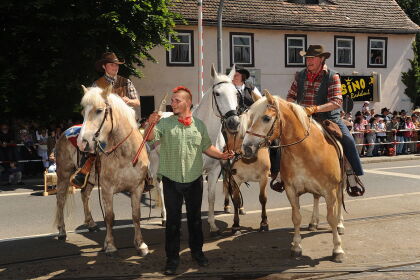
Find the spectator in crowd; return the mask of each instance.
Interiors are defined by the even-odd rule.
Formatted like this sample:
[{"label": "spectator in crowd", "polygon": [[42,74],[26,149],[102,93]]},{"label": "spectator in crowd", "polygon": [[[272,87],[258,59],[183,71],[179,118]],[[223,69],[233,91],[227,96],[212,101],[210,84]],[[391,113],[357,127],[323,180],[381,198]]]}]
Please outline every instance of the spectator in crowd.
[{"label": "spectator in crowd", "polygon": [[0,125],[0,162],[5,163],[5,162],[16,161],[18,160],[18,158],[16,146],[16,142],[12,132],[11,133],[9,126],[4,123]]},{"label": "spectator in crowd", "polygon": [[369,123],[370,119],[373,117],[370,112],[371,111],[365,111],[363,114],[364,117],[367,122]]},{"label": "spectator in crowd", "polygon": [[[378,116],[378,124],[376,136],[376,142],[379,143],[386,143],[386,125],[384,120],[385,119],[380,116]],[[380,155],[384,155],[385,153],[385,145],[379,145],[375,146],[376,150],[376,154]]]},{"label": "spectator in crowd", "polygon": [[[417,142],[417,143],[414,143],[414,148],[413,153],[417,153],[419,150],[420,143],[418,143],[419,140],[420,139],[419,134],[420,136],[420,124],[419,117],[415,114],[412,115],[412,120],[415,127],[416,131],[414,132],[413,141]],[[419,110],[420,112],[420,109]]]},{"label": "spectator in crowd", "polygon": [[22,181],[22,173],[21,168],[18,167],[16,161],[11,161],[9,167],[8,172],[9,176],[8,185],[24,185],[24,183]]},{"label": "spectator in crowd", "polygon": [[53,149],[53,150],[49,155],[49,166],[47,172],[50,173],[54,173],[56,172],[56,168],[55,153],[55,149]]},{"label": "spectator in crowd", "polygon": [[[406,116],[405,129],[408,131],[404,131],[403,135],[404,139],[404,142],[411,142],[413,139],[414,138],[415,126],[410,116]],[[406,151],[407,155],[409,153],[413,153],[413,151],[415,148],[415,143],[407,143]]]},{"label": "spectator in crowd", "polygon": [[407,114],[405,110],[404,109],[400,111],[400,114],[401,118],[405,120],[405,119],[407,116]]},{"label": "spectator in crowd", "polygon": [[372,117],[369,122],[369,124],[367,127],[366,140],[367,144],[370,144],[367,148],[366,156],[368,157],[372,157],[373,156],[373,152],[375,148],[374,143],[375,145],[376,139],[376,133],[378,121],[377,118]]},{"label": "spectator in crowd", "polygon": [[420,117],[420,107],[417,107],[417,108],[413,110],[413,114],[417,116],[419,119]]},{"label": "spectator in crowd", "polygon": [[400,116],[398,116],[397,119],[399,125],[398,126],[398,130],[396,133],[396,138],[398,143],[397,146],[397,155],[401,155],[401,154],[405,153],[405,148],[403,132],[404,131],[400,131],[405,129],[405,119]]},{"label": "spectator in crowd", "polygon": [[[397,117],[392,116],[391,119],[391,121],[386,124],[387,136],[387,142],[390,143],[395,142],[396,140],[396,131],[398,130],[399,124]],[[396,154],[397,147],[398,146],[393,144],[389,144],[387,145],[388,155],[390,155],[391,156]]]},{"label": "spectator in crowd", "polygon": [[389,118],[390,113],[388,108],[386,107],[385,107],[381,109],[381,118],[383,118],[385,124],[389,122],[390,120],[390,116]]},{"label": "spectator in crowd", "polygon": [[48,144],[47,146],[48,140],[48,134],[46,128],[42,128],[40,133],[37,132],[37,137],[38,147],[37,152],[39,157],[41,157],[43,163],[44,169],[47,169],[49,165],[48,158]]},{"label": "spectator in crowd", "polygon": [[369,106],[370,102],[368,101],[364,101],[363,106],[362,104],[362,109],[361,111],[363,114],[367,112],[370,112],[370,110]]},{"label": "spectator in crowd", "polygon": [[361,114],[355,118],[353,129],[354,133],[353,136],[355,140],[356,146],[356,148],[359,154],[359,156],[363,156],[363,152],[364,146],[363,146],[359,144],[364,144],[364,138],[365,126],[363,117]]}]

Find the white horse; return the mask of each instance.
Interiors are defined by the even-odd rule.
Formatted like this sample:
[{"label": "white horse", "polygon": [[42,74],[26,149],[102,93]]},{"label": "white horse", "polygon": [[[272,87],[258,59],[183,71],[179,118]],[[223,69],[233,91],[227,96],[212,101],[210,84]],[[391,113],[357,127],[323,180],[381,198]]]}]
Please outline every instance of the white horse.
[{"label": "white horse", "polygon": [[[221,132],[223,122],[230,132],[235,133],[239,126],[239,118],[236,109],[238,105],[237,94],[237,90],[232,81],[236,70],[234,65],[229,75],[218,74],[212,64],[211,74],[212,78],[212,87],[206,92],[198,106],[193,112],[193,116],[198,118],[203,121],[207,128],[209,136],[212,142],[219,150],[223,150],[225,145],[225,141]],[[219,230],[215,223],[214,210],[216,186],[221,170],[220,160],[204,156],[203,172],[207,174],[208,188],[208,200],[209,204],[208,215],[208,222],[210,226],[210,230],[211,234],[217,234]],[[158,159],[158,155],[159,147],[155,147],[149,155],[151,166],[152,176],[156,178]],[[160,181],[157,185],[161,200],[163,206],[163,192]],[[165,225],[166,219],[166,210],[162,206],[162,225]]]}]

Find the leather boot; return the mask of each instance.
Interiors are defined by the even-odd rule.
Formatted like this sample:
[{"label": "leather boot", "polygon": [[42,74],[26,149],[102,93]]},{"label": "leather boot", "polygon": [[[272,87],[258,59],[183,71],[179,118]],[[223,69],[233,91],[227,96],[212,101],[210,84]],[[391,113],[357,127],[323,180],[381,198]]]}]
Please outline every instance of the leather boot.
[{"label": "leather boot", "polygon": [[92,154],[89,154],[86,160],[81,168],[80,168],[71,176],[70,181],[71,185],[76,188],[80,189],[85,187],[91,170],[96,158],[96,155]]}]

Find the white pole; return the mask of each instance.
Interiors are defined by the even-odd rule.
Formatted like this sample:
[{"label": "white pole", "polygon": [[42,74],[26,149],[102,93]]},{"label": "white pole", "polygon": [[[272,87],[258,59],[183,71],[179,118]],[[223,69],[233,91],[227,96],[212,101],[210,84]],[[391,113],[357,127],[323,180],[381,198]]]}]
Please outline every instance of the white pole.
[{"label": "white pole", "polygon": [[204,78],[204,72],[203,68],[204,60],[203,54],[204,50],[203,40],[203,36],[202,15],[202,0],[198,0],[197,4],[198,6],[198,27],[199,47],[199,58],[198,67],[199,65],[198,74],[198,84],[199,102],[200,102],[203,96]]}]

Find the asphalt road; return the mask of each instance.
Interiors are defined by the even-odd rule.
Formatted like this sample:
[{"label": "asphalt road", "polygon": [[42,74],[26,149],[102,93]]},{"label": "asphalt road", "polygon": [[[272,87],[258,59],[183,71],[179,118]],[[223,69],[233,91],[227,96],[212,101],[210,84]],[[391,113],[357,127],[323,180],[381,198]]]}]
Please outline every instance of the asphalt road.
[{"label": "asphalt road", "polygon": [[[0,187],[0,241],[55,234],[56,230],[53,225],[55,214],[56,195],[42,197],[42,185],[31,184],[18,189],[11,189],[7,187]],[[364,164],[365,172],[363,179],[367,190],[363,199],[379,197],[390,195],[415,193],[420,191],[420,160],[410,160],[406,161],[400,161]],[[130,200],[127,194],[122,193],[114,196],[114,203],[116,226],[124,227],[131,225],[131,211]],[[83,211],[79,192],[76,192],[73,199],[74,203],[70,210],[70,216],[66,218],[66,227],[68,231],[83,230]],[[244,200],[244,205],[247,212],[252,213],[260,209],[258,198],[259,187],[253,182],[250,187],[243,185],[241,188]],[[144,224],[160,224],[160,211],[156,208],[151,210],[151,219],[147,219],[150,210],[149,203],[155,204],[154,200],[150,201],[147,195],[143,201],[141,210]],[[267,209],[276,209],[288,207],[289,203],[285,195],[277,193],[268,188],[268,198]],[[103,219],[99,204],[98,192],[96,187],[91,196],[91,205],[93,218],[100,223]],[[215,208],[218,214],[222,214],[223,206],[223,197],[221,183],[219,183],[216,195],[216,204]],[[306,194],[301,197],[301,206],[312,204],[312,195]],[[205,190],[203,200],[203,215],[205,216],[208,208],[207,194]],[[361,199],[346,197],[347,200]],[[371,213],[366,213],[367,217]]]}]

